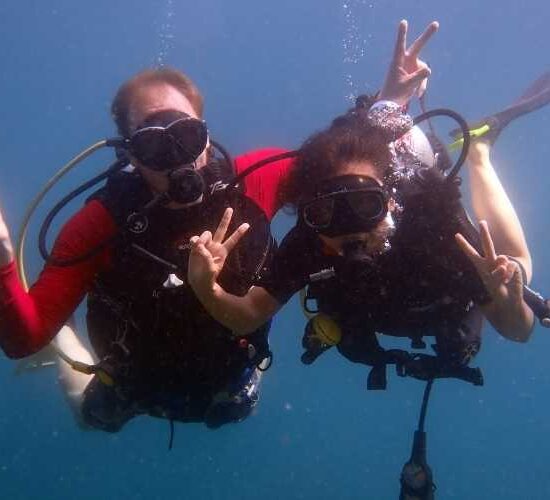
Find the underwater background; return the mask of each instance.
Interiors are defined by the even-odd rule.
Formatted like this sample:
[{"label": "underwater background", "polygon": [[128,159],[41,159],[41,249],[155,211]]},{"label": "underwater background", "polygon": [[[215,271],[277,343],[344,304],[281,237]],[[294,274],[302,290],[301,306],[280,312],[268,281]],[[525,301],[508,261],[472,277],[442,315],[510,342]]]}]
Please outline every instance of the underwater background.
[{"label": "underwater background", "polygon": [[[94,2],[7,0],[0,4],[0,154],[0,203],[15,240],[28,202],[62,164],[89,144],[114,133],[108,106],[119,84],[143,67],[161,64],[173,65],[191,76],[205,95],[207,120],[213,136],[235,154],[263,146],[293,147],[351,105],[351,96],[378,89],[389,63],[399,19],[409,19],[411,40],[434,18],[442,25],[423,54],[433,69],[427,98],[430,107],[448,106],[472,120],[494,113],[516,98],[538,75],[550,68],[549,3],[540,1],[494,0],[453,2],[446,0],[272,0],[98,0]],[[366,392],[367,367],[352,364],[330,351],[308,368],[299,361],[301,337],[305,321],[295,300],[274,321],[271,337],[275,363],[264,379],[262,400],[255,414],[245,422],[211,431],[200,425],[176,425],[174,450],[168,451],[169,423],[145,417],[134,418],[118,435],[79,431],[63,398],[54,368],[15,377],[15,362],[0,359],[0,495],[7,499],[245,499],[398,499],[400,467],[409,456],[424,384],[390,374],[387,392]],[[483,368],[486,386],[480,388],[456,381],[436,381],[427,420],[428,453],[440,499],[550,499],[550,418],[550,331],[537,327],[529,344],[512,344],[486,326],[482,351],[473,364]],[[534,260],[534,287],[550,295],[549,189],[550,107],[516,121],[499,137],[492,159],[524,225]],[[109,154],[100,153],[58,185],[34,218],[27,254],[31,276],[36,276],[41,264],[36,247],[36,227],[55,200],[108,164]],[[290,216],[281,213],[273,226],[280,237],[291,226]]]}]

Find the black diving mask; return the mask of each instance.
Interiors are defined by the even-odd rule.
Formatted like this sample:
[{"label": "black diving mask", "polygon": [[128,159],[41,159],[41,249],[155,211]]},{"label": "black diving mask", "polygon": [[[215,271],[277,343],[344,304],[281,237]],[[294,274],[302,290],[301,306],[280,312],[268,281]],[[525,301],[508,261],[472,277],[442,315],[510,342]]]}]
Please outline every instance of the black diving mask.
[{"label": "black diving mask", "polygon": [[179,111],[167,110],[154,113],[148,117],[125,142],[124,146],[127,151],[146,167],[158,171],[166,171],[186,165],[193,165],[206,148],[208,143],[208,132],[205,122]]},{"label": "black diving mask", "polygon": [[207,186],[206,178],[208,166],[199,169],[195,169],[195,163],[198,158],[206,149],[208,142],[208,133],[205,123],[182,112],[174,110],[164,110],[149,115],[145,120],[129,138],[125,140],[123,147],[144,166],[154,171],[167,173],[169,185],[167,193],[169,199],[184,204],[192,204],[200,202]]},{"label": "black diving mask", "polygon": [[315,198],[301,205],[300,210],[300,216],[305,224],[319,234],[332,237],[371,231],[385,218],[388,210],[389,197],[385,189],[372,177],[356,175],[345,175],[329,179],[320,183],[316,191]]}]

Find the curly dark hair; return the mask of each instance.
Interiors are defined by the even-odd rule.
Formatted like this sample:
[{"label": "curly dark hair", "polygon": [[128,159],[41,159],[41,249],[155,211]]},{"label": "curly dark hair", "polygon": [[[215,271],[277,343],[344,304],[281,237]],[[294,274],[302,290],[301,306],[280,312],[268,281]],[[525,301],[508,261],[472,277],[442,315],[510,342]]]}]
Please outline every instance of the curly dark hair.
[{"label": "curly dark hair", "polygon": [[361,95],[355,107],[344,115],[337,117],[328,128],[316,133],[307,139],[300,148],[300,152],[295,165],[281,191],[281,196],[287,206],[295,209],[301,201],[314,195],[315,186],[322,180],[335,176],[349,163],[361,161],[369,161],[375,166],[381,178],[386,178],[390,172],[392,156],[386,140],[380,130],[370,125],[367,119],[367,113],[372,102],[367,102]]}]

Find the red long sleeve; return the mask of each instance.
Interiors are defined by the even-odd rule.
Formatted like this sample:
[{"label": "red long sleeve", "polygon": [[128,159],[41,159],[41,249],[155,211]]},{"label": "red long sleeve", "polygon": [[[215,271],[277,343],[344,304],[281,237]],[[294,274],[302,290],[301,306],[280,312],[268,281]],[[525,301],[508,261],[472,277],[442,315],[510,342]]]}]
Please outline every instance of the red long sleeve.
[{"label": "red long sleeve", "polygon": [[[74,311],[90,287],[96,274],[107,266],[110,260],[110,252],[105,250],[99,254],[79,264],[63,267],[46,265],[36,282],[27,293],[19,281],[14,262],[0,269],[0,345],[9,357],[16,358],[28,356],[46,346],[68,318]],[[116,231],[115,223],[103,205],[97,201],[92,201],[86,205],[69,220],[62,230],[54,246],[53,254],[56,258],[65,259],[81,255],[112,237]]]},{"label": "red long sleeve", "polygon": [[[276,213],[281,207],[282,203],[280,194],[282,182],[287,178],[294,161],[293,159],[283,159],[275,162],[259,169],[245,178],[246,195],[258,204],[257,205],[263,209],[270,221]],[[271,148],[254,151],[235,158],[235,167],[238,174],[250,166],[259,161],[285,152],[283,149]]]},{"label": "red long sleeve", "polygon": [[[111,260],[111,251],[107,249],[97,255],[81,263],[65,267],[46,265],[35,284],[26,292],[20,283],[14,262],[0,269],[0,346],[9,357],[16,358],[28,356],[46,346],[74,311],[89,290],[97,273],[109,267]],[[115,235],[117,229],[114,221],[105,207],[98,201],[91,201],[73,216],[64,226],[54,246],[53,255],[60,259],[70,259],[84,254]],[[281,160],[252,174],[245,179],[246,194],[260,206],[271,219],[281,205],[279,194],[280,186],[291,166],[293,160]],[[258,161],[284,151],[276,149],[264,149],[238,157],[235,161],[238,173]]]}]

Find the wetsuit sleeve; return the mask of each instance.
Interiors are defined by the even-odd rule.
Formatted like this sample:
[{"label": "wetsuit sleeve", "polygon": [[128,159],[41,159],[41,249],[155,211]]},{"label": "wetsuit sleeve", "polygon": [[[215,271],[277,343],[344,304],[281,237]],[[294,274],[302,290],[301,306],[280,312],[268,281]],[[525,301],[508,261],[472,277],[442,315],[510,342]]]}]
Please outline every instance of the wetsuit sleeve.
[{"label": "wetsuit sleeve", "polygon": [[[99,271],[107,267],[110,261],[110,250],[106,249],[95,256],[79,264],[63,267],[46,264],[35,284],[26,293],[18,277],[14,262],[0,269],[0,345],[9,357],[16,358],[28,356],[46,346],[79,304],[91,286],[95,276]],[[59,259],[68,259],[81,255],[112,237],[116,231],[115,223],[103,205],[98,201],[91,201],[69,220],[63,228],[54,245],[53,256]]]},{"label": "wetsuit sleeve", "polygon": [[306,238],[294,227],[283,240],[275,255],[271,270],[262,280],[260,284],[265,290],[281,304],[286,303],[294,294],[307,285],[309,277],[307,269],[307,262],[312,260]]},{"label": "wetsuit sleeve", "polygon": [[[245,178],[245,194],[255,202],[265,213],[270,221],[282,205],[282,187],[288,176],[294,162],[294,159],[283,159],[275,162],[259,169]],[[237,175],[255,163],[272,156],[287,152],[283,149],[269,148],[250,152],[240,156],[235,159],[235,164]]]}]

